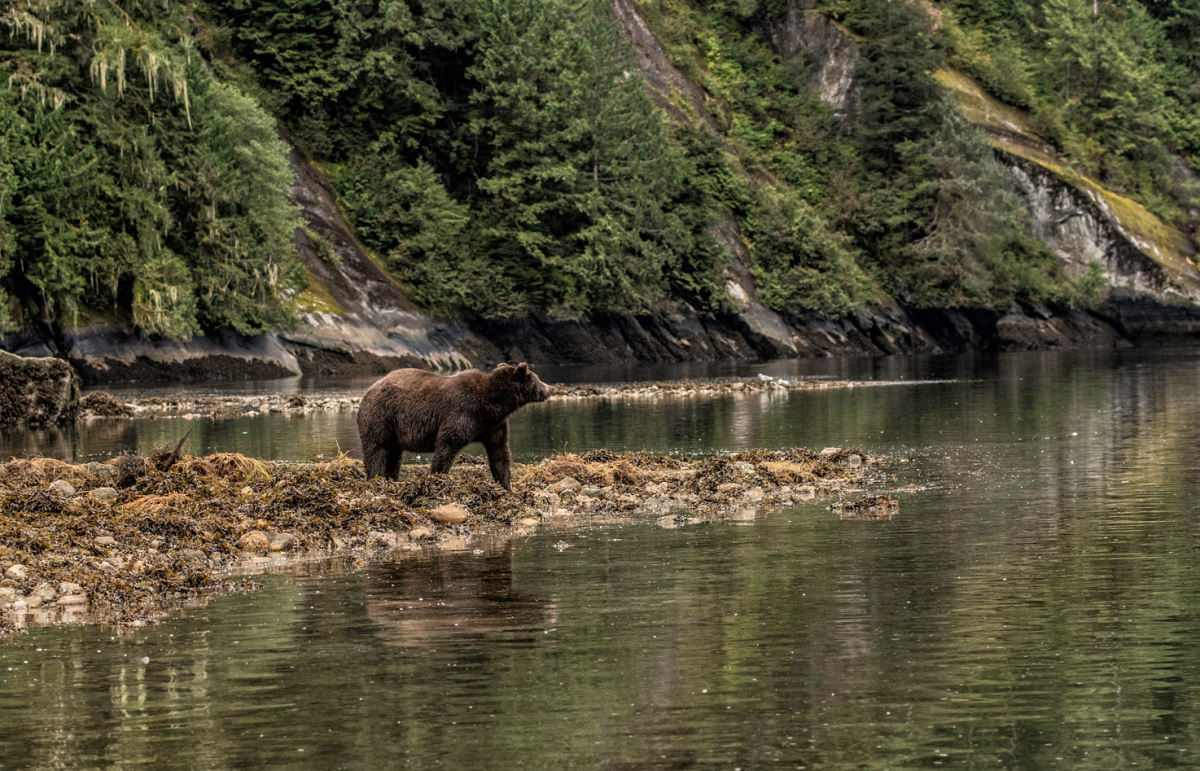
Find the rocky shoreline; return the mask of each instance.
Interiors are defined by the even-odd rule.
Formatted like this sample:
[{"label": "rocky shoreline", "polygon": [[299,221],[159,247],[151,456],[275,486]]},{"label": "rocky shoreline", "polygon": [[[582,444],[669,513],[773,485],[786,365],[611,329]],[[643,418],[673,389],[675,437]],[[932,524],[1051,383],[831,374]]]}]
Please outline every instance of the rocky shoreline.
[{"label": "rocky shoreline", "polygon": [[886,460],[858,451],[831,447],[821,451],[794,449],[720,454],[699,459],[603,451],[550,457],[535,465],[514,465],[512,495],[493,483],[483,460],[464,455],[449,475],[433,476],[422,466],[404,466],[399,480],[366,480],[360,463],[345,456],[323,463],[270,463],[231,453],[187,458],[165,450],[150,458],[124,456],[106,464],[73,465],[51,459],[15,459],[0,466],[0,638],[33,624],[96,623],[139,626],[159,620],[173,603],[218,593],[253,589],[245,577],[277,564],[341,553],[367,554],[381,550],[462,549],[474,538],[525,536],[542,524],[566,524],[657,515],[665,528],[705,519],[744,518],[761,509],[835,495],[851,501],[837,511],[841,518],[882,519],[877,498],[862,498],[864,484],[881,480]]},{"label": "rocky shoreline", "polygon": [[[265,414],[299,415],[357,409],[362,397],[270,394],[264,395],[145,397],[123,400],[104,392],[90,392],[80,401],[80,416],[84,418],[153,418],[158,417],[227,419]],[[909,385],[917,381],[850,381],[819,379],[784,379],[760,375],[755,378],[726,381],[687,381],[558,385],[548,401],[575,401],[593,399],[693,398],[745,394],[780,393],[903,384]]]}]

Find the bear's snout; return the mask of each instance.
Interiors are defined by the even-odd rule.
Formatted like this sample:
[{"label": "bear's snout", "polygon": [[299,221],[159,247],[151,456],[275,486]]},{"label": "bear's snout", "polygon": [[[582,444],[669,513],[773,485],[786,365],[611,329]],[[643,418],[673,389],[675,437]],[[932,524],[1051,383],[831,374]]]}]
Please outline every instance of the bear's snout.
[{"label": "bear's snout", "polygon": [[539,401],[546,401],[550,395],[552,395],[554,391],[554,387],[544,383],[541,383],[539,393]]}]

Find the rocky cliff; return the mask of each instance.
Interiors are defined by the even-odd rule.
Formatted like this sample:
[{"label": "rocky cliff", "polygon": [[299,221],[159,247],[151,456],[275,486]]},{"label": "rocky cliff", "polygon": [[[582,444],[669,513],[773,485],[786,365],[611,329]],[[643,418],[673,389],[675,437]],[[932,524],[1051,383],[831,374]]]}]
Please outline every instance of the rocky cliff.
[{"label": "rocky cliff", "polygon": [[[848,318],[785,317],[759,304],[743,237],[732,218],[716,224],[712,234],[727,246],[731,257],[726,280],[736,310],[715,318],[703,318],[685,303],[666,303],[643,317],[586,317],[576,321],[467,322],[433,318],[421,312],[356,239],[324,174],[295,151],[291,155],[293,199],[308,228],[295,234],[295,243],[310,279],[310,288],[293,299],[299,320],[295,328],[252,339],[234,334],[209,335],[184,342],[143,340],[114,325],[31,331],[5,338],[2,347],[28,355],[65,357],[88,382],[138,381],[217,377],[263,378],[305,374],[380,373],[399,366],[453,369],[505,360],[551,363],[647,362],[943,352],[983,348],[1001,350],[1127,345],[1134,341],[1177,340],[1200,335],[1200,283],[1189,240],[1137,204],[1063,170],[1022,114],[989,98],[976,84],[958,73],[941,72],[938,79],[953,90],[968,120],[985,129],[1029,209],[1032,232],[1060,257],[1068,276],[1078,276],[1100,264],[1108,298],[1092,312],[1021,304],[997,311],[921,310],[889,306],[868,308]],[[803,58],[805,77],[847,126],[861,99],[853,78],[859,55],[853,35],[803,2],[793,2],[783,20],[763,33],[783,59]],[[672,120],[712,122],[708,95],[677,68],[640,14],[635,0],[611,0],[613,10],[636,49],[640,71],[656,103]]]}]

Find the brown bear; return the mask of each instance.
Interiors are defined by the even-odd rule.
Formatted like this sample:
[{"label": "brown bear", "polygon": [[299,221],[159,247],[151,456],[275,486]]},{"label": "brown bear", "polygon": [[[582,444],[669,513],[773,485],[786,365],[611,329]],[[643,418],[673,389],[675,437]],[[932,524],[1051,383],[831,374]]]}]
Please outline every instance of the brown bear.
[{"label": "brown bear", "polygon": [[367,476],[396,478],[404,452],[433,452],[432,473],[448,473],[456,456],[468,443],[479,442],[485,446],[492,475],[507,491],[511,492],[510,474],[511,458],[508,442],[508,416],[527,403],[546,401],[553,389],[544,383],[523,362],[517,366],[501,363],[491,373],[469,370],[446,377],[411,368],[392,371],[370,387],[362,399],[357,420]]}]

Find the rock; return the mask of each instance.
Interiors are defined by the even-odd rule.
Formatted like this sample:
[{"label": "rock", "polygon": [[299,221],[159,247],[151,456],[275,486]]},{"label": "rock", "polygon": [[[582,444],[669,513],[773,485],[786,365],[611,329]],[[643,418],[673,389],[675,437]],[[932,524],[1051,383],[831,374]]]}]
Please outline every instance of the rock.
[{"label": "rock", "polygon": [[110,536],[101,536],[94,539],[94,544],[101,547],[108,547],[115,548],[117,547],[117,543],[116,539]]},{"label": "rock", "polygon": [[553,493],[561,493],[566,491],[575,492],[579,491],[582,487],[581,483],[573,477],[565,477],[552,485],[547,489]]},{"label": "rock", "polygon": [[91,490],[88,494],[88,498],[95,500],[115,500],[119,495],[116,489],[111,487],[101,487]]},{"label": "rock", "polygon": [[114,467],[106,464],[95,462],[90,462],[85,464],[85,468],[90,475],[96,478],[106,480],[115,477],[115,471]]},{"label": "rock", "polygon": [[855,454],[850,454],[845,460],[845,465],[850,468],[857,468],[862,466],[863,462],[863,458],[859,455]]},{"label": "rock", "polygon": [[552,511],[560,507],[561,503],[561,499],[558,494],[547,490],[540,490],[534,492],[533,496],[535,504],[539,509],[544,510]]},{"label": "rock", "polygon": [[184,549],[179,552],[181,558],[190,562],[197,562],[204,561],[208,559],[207,555],[201,551],[193,549]]},{"label": "rock", "polygon": [[10,587],[0,587],[0,603],[5,604],[11,604],[16,598],[16,590]]},{"label": "rock", "polygon": [[836,455],[842,451],[842,448],[838,447],[826,447],[820,451],[819,455],[825,457]]},{"label": "rock", "polygon": [[369,540],[374,543],[394,548],[397,544],[396,533],[377,531],[371,531],[368,535]]},{"label": "rock", "polygon": [[59,479],[54,482],[50,485],[50,489],[65,497],[73,497],[76,493],[75,487],[65,480]]},{"label": "rock", "polygon": [[5,575],[12,579],[19,580],[24,579],[28,573],[28,569],[24,565],[18,564],[14,564],[6,570]]},{"label": "rock", "polygon": [[461,505],[456,503],[452,503],[441,506],[430,511],[430,517],[439,522],[447,524],[460,524],[466,521],[468,514],[467,509]]},{"label": "rock", "polygon": [[252,488],[248,486],[244,486],[239,492],[243,495],[249,495],[253,492]]},{"label": "rock", "polygon": [[752,502],[758,502],[763,500],[765,496],[764,491],[762,487],[755,487],[745,492],[742,497],[746,500]]},{"label": "rock", "polygon": [[595,486],[584,486],[579,492],[580,495],[592,498],[597,498],[602,494],[603,488]]},{"label": "rock", "polygon": [[83,594],[83,590],[81,586],[75,583],[69,582],[61,582],[58,587],[58,593],[65,596],[70,595],[76,595]]},{"label": "rock", "polygon": [[42,583],[35,588],[33,595],[38,597],[47,602],[52,601],[59,595],[49,583]]},{"label": "rock", "polygon": [[445,551],[464,551],[469,548],[468,539],[463,537],[455,536],[442,539],[438,544],[438,548]]},{"label": "rock", "polygon": [[519,520],[519,524],[523,526],[534,526],[540,524],[540,519],[526,517]]},{"label": "rock", "polygon": [[117,567],[107,561],[103,561],[94,567],[96,567],[96,569],[109,575],[115,575],[118,571]]},{"label": "rock", "polygon": [[164,540],[160,538],[155,538],[150,542],[149,546],[151,550],[156,550],[164,544]]},{"label": "rock", "polygon": [[409,531],[409,537],[414,541],[431,538],[434,536],[434,532],[430,529],[425,527],[417,527]]},{"label": "rock", "polygon": [[57,605],[60,607],[71,607],[86,606],[88,603],[87,595],[79,594],[70,595],[61,597],[57,601]]},{"label": "rock", "polygon": [[17,599],[10,607],[10,611],[17,614],[22,614],[26,612],[28,608],[28,604],[22,599]]},{"label": "rock", "polygon": [[800,486],[794,489],[794,493],[795,497],[801,499],[812,499],[816,497],[817,492],[814,486]]},{"label": "rock", "polygon": [[297,548],[299,544],[298,540],[295,535],[288,533],[278,533],[272,535],[269,540],[269,551],[276,552],[291,551]]},{"label": "rock", "polygon": [[71,422],[76,418],[79,406],[79,380],[71,366],[64,360],[53,358],[27,358],[0,351],[0,425],[23,423],[30,425],[42,425]]},{"label": "rock", "polygon": [[38,609],[46,602],[42,597],[35,595],[31,595],[23,599],[29,609]]},{"label": "rock", "polygon": [[655,495],[667,491],[670,486],[667,482],[661,482],[659,483],[651,483],[643,488],[646,493],[650,495]]},{"label": "rock", "polygon": [[256,554],[266,554],[269,550],[270,546],[270,542],[265,533],[256,530],[246,533],[239,539],[238,546],[241,551]]}]

